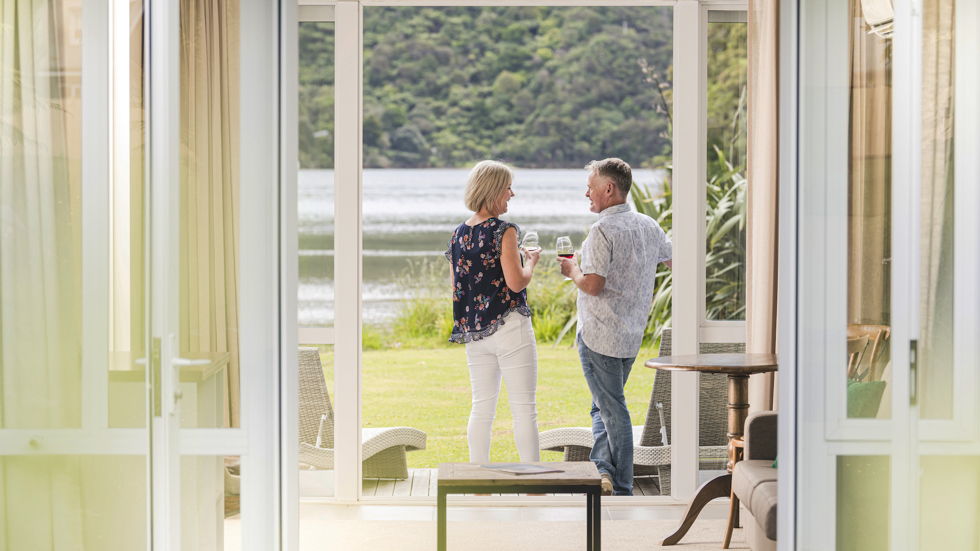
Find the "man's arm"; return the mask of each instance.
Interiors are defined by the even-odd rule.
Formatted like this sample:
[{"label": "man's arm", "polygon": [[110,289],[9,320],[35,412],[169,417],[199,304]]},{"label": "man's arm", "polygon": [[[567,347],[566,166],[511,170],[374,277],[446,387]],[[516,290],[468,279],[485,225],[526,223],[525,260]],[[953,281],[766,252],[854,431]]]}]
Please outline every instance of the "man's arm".
[{"label": "man's arm", "polygon": [[557,258],[561,265],[561,273],[572,280],[575,285],[583,292],[591,296],[598,296],[604,288],[606,278],[595,273],[589,274],[584,274],[578,264],[578,255],[577,253],[571,258]]}]

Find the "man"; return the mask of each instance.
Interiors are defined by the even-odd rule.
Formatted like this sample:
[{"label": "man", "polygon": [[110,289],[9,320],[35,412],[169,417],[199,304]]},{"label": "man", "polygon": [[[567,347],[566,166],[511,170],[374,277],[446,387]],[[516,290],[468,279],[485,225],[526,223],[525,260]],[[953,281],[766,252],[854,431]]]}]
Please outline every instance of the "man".
[{"label": "man", "polygon": [[605,495],[632,495],[633,465],[632,425],[623,390],[640,347],[655,286],[656,268],[661,261],[672,268],[672,243],[653,218],[632,211],[627,201],[632,181],[631,166],[617,157],[600,161],[594,161],[584,168],[590,172],[586,196],[590,201],[590,210],[600,215],[582,246],[580,269],[576,258],[559,258],[562,274],[572,279],[578,290],[578,347],[584,374],[593,398],[591,412],[595,443],[590,457],[602,475],[602,490]]}]

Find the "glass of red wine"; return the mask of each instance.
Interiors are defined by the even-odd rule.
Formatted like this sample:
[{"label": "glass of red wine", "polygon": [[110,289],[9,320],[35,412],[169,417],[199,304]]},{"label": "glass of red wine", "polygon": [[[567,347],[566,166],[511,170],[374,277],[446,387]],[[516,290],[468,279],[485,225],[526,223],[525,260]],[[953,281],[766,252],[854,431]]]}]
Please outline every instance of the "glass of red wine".
[{"label": "glass of red wine", "polygon": [[[557,237],[556,248],[558,256],[564,258],[572,258],[574,255],[574,249],[571,242],[570,237],[566,236]],[[570,278],[565,278],[565,280],[570,280]]]}]

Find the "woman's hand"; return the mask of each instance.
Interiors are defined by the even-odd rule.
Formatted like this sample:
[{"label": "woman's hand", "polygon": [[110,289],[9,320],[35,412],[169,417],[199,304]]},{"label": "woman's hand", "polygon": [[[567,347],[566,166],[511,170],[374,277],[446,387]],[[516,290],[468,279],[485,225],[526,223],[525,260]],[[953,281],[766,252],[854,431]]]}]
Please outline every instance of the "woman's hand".
[{"label": "woman's hand", "polygon": [[501,263],[506,285],[511,291],[519,292],[525,289],[533,276],[533,269],[538,260],[540,253],[540,248],[534,252],[528,251],[527,262],[522,266],[516,228],[510,227],[504,232],[501,245]]},{"label": "woman's hand", "polygon": [[521,249],[524,253],[526,264],[533,266],[537,264],[542,250],[540,247],[534,247],[532,248],[523,248]]}]

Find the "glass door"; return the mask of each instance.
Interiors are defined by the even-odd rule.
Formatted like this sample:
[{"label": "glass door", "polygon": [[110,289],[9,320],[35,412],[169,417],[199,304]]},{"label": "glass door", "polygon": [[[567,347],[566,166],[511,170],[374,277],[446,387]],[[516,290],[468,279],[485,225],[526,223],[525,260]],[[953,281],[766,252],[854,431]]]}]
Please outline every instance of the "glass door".
[{"label": "glass door", "polygon": [[90,549],[127,550],[151,548],[151,432],[159,425],[151,421],[158,399],[153,395],[148,322],[152,313],[147,284],[149,255],[145,150],[146,17],[141,1],[89,2],[79,0],[4,3],[0,88],[0,351],[0,549]]},{"label": "glass door", "polygon": [[978,360],[976,345],[980,308],[976,288],[978,273],[977,178],[978,112],[971,90],[977,85],[978,67],[956,53],[975,50],[979,16],[974,5],[954,0],[926,0],[919,10],[902,1],[885,13],[857,0],[800,3],[798,232],[797,453],[796,543],[803,548],[840,549],[979,549],[980,543],[975,520],[980,512],[980,441],[977,434]]}]

